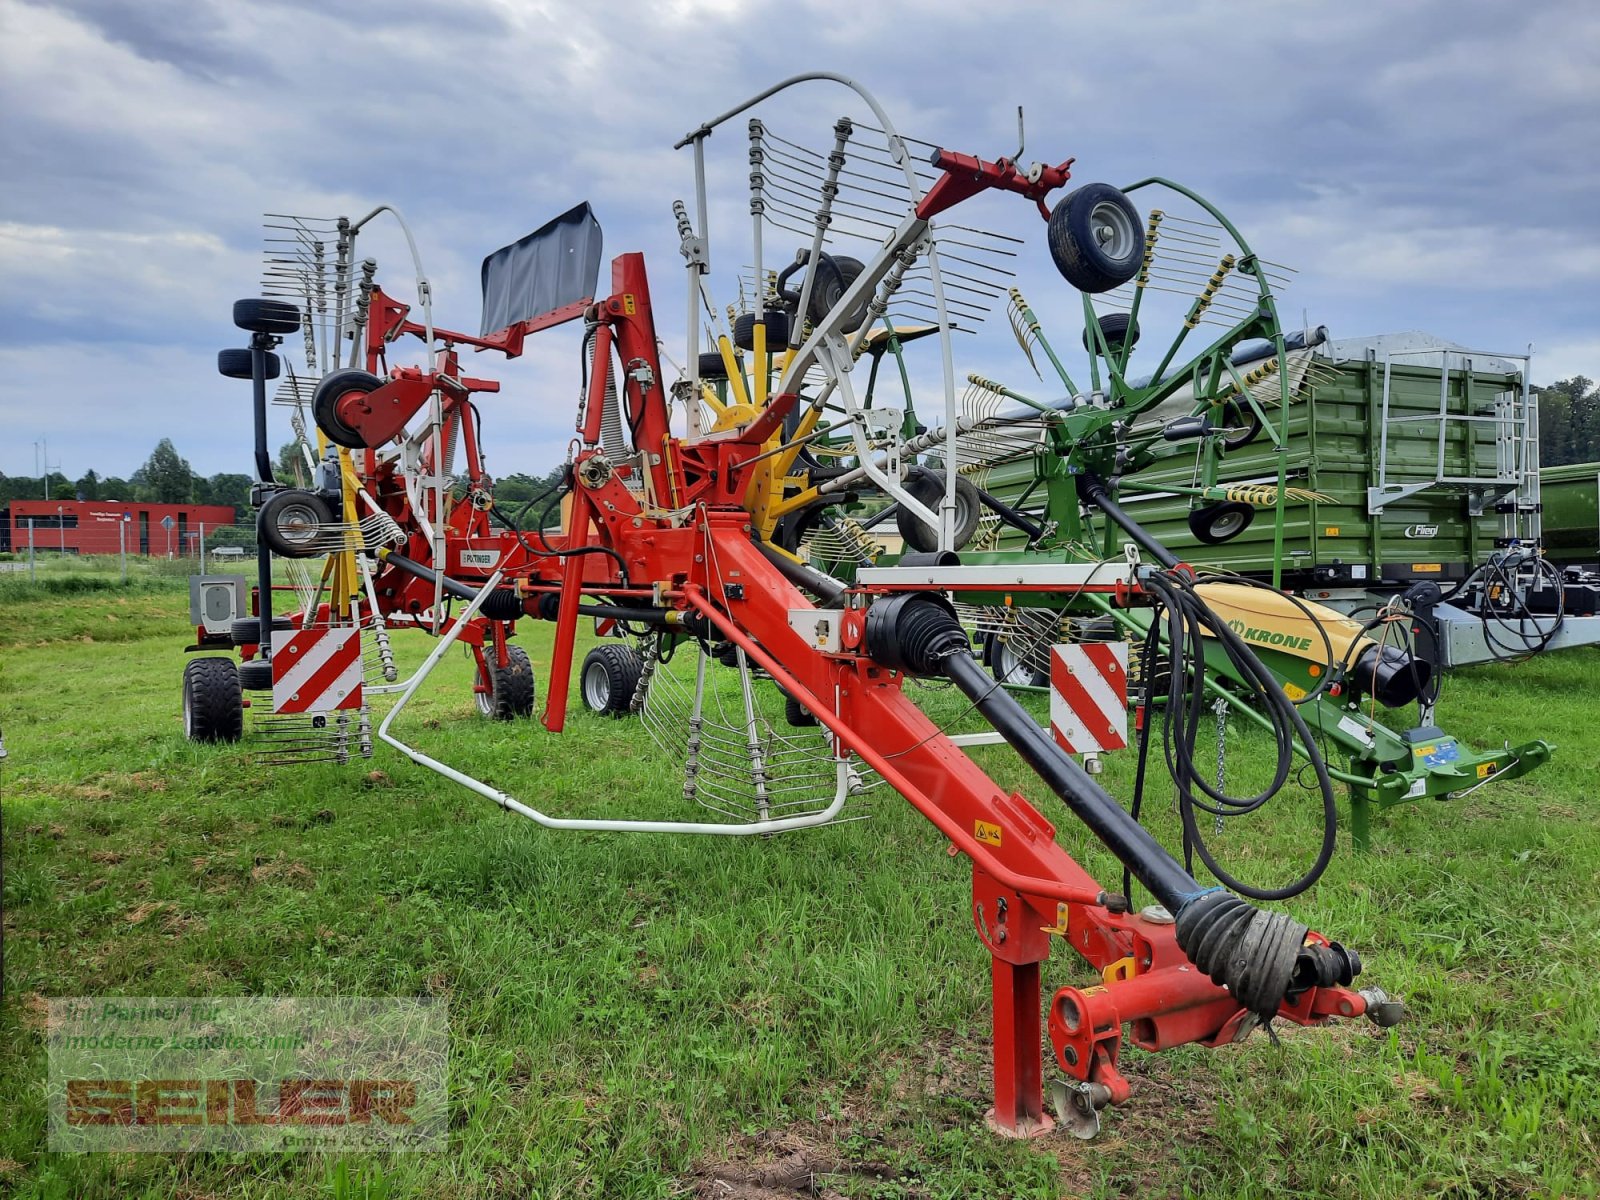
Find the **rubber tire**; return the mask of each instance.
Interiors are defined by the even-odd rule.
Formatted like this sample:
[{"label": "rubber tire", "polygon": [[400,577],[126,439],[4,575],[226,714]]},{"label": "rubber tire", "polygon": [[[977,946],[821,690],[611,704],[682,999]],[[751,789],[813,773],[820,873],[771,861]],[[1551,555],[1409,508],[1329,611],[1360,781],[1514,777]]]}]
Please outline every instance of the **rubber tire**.
[{"label": "rubber tire", "polygon": [[1256,440],[1263,429],[1263,422],[1253,406],[1235,401],[1229,401],[1223,405],[1222,417],[1226,427],[1236,427],[1241,421],[1245,424],[1241,431],[1230,436],[1223,436],[1222,445],[1225,452],[1232,452],[1243,448]]},{"label": "rubber tire", "polygon": [[[819,277],[810,297],[809,314],[813,325],[819,324],[838,303],[865,268],[860,260],[845,255],[829,255],[834,268]],[[868,304],[871,298],[870,294],[849,314],[840,328],[840,332],[848,334],[857,331],[865,319]]]},{"label": "rubber tire", "polygon": [[[261,644],[260,633],[260,621],[257,616],[233,621],[230,627],[230,636],[234,646],[238,647]],[[271,631],[291,631],[296,627],[288,617],[273,617],[271,624]]]},{"label": "rubber tire", "polygon": [[[1143,222],[1135,206],[1121,190],[1105,183],[1091,183],[1074,190],[1057,203],[1050,216],[1048,227],[1049,247],[1057,269],[1069,284],[1081,292],[1095,294],[1109,291],[1133,279],[1142,265],[1144,248]],[[1108,203],[1121,209],[1130,227],[1129,246],[1124,254],[1114,256],[1107,252],[1092,235],[1090,216],[1098,206]]]},{"label": "rubber tire", "polygon": [[312,410],[315,423],[328,439],[338,445],[352,449],[370,449],[360,433],[345,423],[338,415],[338,403],[351,392],[369,394],[383,386],[384,381],[371,373],[358,368],[347,368],[331,372],[318,383],[313,396]]},{"label": "rubber tire", "polygon": [[247,691],[270,691],[272,686],[270,660],[258,658],[239,663],[237,670],[241,687]]},{"label": "rubber tire", "polygon": [[275,493],[264,502],[259,510],[257,524],[258,538],[272,552],[286,558],[304,558],[317,557],[326,552],[323,546],[326,539],[320,534],[306,542],[294,542],[280,533],[279,522],[286,513],[298,508],[303,508],[319,527],[333,525],[334,515],[327,502],[315,493],[300,489],[286,489]]},{"label": "rubber tire", "polygon": [[490,691],[486,693],[474,691],[474,699],[481,714],[495,721],[508,721],[532,716],[536,698],[535,678],[530,658],[522,646],[512,645],[507,646],[507,663],[504,669],[498,667],[494,648],[487,644],[484,648],[485,664],[489,678]]},{"label": "rubber tire", "polygon": [[[1128,313],[1112,312],[1101,315],[1098,319],[1098,324],[1108,348],[1112,353],[1116,353],[1122,349],[1125,343],[1130,348],[1138,343],[1140,335],[1139,328]],[[1085,329],[1082,338],[1085,350],[1092,354],[1098,353],[1098,345],[1090,335],[1089,330]]]},{"label": "rubber tire", "polygon": [[713,381],[727,379],[728,375],[722,356],[720,352],[704,352],[698,355],[698,374],[700,379]]},{"label": "rubber tire", "polygon": [[242,299],[235,302],[233,308],[233,320],[236,326],[251,332],[274,335],[288,335],[300,329],[300,311],[297,306],[281,300],[271,299]]},{"label": "rubber tire", "polygon": [[606,643],[592,648],[584,658],[579,676],[580,690],[585,707],[594,713],[619,717],[630,711],[642,672],[643,665],[639,652],[631,646],[615,643]]},{"label": "rubber tire", "polygon": [[[957,522],[952,549],[959,550],[970,541],[978,526],[983,506],[976,487],[964,476],[956,475]],[[897,528],[908,548],[918,552],[933,552],[939,548],[937,534],[907,509],[901,508],[896,515]],[[907,489],[912,496],[936,511],[944,496],[944,472],[925,469],[907,482]]]},{"label": "rubber tire", "polygon": [[1254,506],[1236,502],[1223,502],[1204,506],[1191,510],[1188,516],[1188,523],[1191,531],[1198,540],[1209,545],[1222,544],[1242,534],[1252,523],[1255,513]]},{"label": "rubber tire", "polygon": [[[247,380],[253,379],[253,352],[248,349],[225,349],[218,352],[217,361],[219,373],[228,378]],[[264,354],[264,379],[269,381],[278,378],[281,370],[281,360],[277,354],[267,350]]]},{"label": "rubber tire", "polygon": [[819,723],[817,718],[812,714],[794,697],[785,692],[785,718],[788,725],[795,728],[816,727]]},{"label": "rubber tire", "polygon": [[[769,353],[787,344],[790,326],[788,314],[780,310],[769,309],[764,312],[764,320],[767,331],[766,342]],[[735,319],[733,330],[733,342],[737,348],[748,351],[754,350],[755,314],[746,312]]]},{"label": "rubber tire", "polygon": [[189,741],[212,743],[240,741],[243,730],[243,697],[237,666],[231,658],[208,657],[189,660],[184,670],[182,688],[185,734]]},{"label": "rubber tire", "polygon": [[[996,682],[1011,685],[1045,686],[1049,682],[1048,673],[1030,668],[1013,653],[997,635],[991,635],[985,647],[985,663]],[[1016,678],[1025,671],[1028,677],[1024,679]]]}]

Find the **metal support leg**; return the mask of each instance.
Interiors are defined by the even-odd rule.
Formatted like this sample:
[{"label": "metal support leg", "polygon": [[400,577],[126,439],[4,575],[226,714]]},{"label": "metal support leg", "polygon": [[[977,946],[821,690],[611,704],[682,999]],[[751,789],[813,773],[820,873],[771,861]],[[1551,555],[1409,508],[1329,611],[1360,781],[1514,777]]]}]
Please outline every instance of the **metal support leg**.
[{"label": "metal support leg", "polygon": [[1351,785],[1350,792],[1351,832],[1353,848],[1359,851],[1369,850],[1371,802],[1364,789]]},{"label": "metal support leg", "polygon": [[1043,1135],[1053,1128],[1054,1120],[1044,1112],[1042,1082],[1041,968],[1039,963],[1011,964],[994,956],[992,966],[994,1107],[985,1115],[989,1128],[1005,1137],[1028,1138]]},{"label": "metal support leg", "polygon": [[[564,728],[573,655],[586,560],[584,555],[569,553],[563,560],[563,576],[552,657],[550,679],[542,722],[548,731],[559,734]],[[581,486],[573,489],[565,548],[570,552],[588,544],[591,509],[587,491]]]}]

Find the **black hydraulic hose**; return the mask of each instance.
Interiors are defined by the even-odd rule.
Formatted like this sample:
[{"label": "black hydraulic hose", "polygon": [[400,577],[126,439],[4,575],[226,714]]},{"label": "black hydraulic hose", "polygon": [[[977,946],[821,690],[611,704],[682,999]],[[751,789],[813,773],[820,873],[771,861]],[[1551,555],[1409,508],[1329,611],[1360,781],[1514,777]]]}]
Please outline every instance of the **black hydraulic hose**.
[{"label": "black hydraulic hose", "polygon": [[1163,905],[1175,912],[1206,890],[1143,826],[1131,817],[1071,756],[1048,736],[1011,694],[1001,687],[968,653],[953,653],[940,660],[941,669],[1074,814],[1117,856]]},{"label": "black hydraulic hose", "polygon": [[820,572],[765,544],[757,541],[757,548],[789,582],[815,596],[825,604],[832,605],[841,603],[846,591],[846,585]]},{"label": "black hydraulic hose", "polygon": [[927,594],[904,593],[875,602],[867,611],[866,636],[869,652],[880,664],[912,674],[941,674],[950,679],[1079,818],[1175,916],[1177,944],[1195,966],[1252,1012],[1269,1019],[1285,1000],[1310,987],[1349,983],[1361,969],[1359,957],[1336,943],[1307,945],[1308,928],[1285,914],[1260,910],[1221,888],[1203,886],[1034,722],[1021,705],[972,659],[970,642],[948,601]]},{"label": "black hydraulic hose", "polygon": [[[1337,842],[1337,810],[1331,776],[1310,730],[1273,675],[1243,639],[1209,609],[1173,554],[1112,500],[1103,481],[1091,473],[1078,476],[1079,496],[1102,510],[1140,546],[1168,568],[1168,573],[1151,572],[1140,583],[1165,612],[1171,678],[1166,708],[1164,751],[1170,774],[1176,786],[1187,855],[1191,848],[1216,878],[1245,897],[1274,900],[1290,898],[1308,889],[1327,870]],[[1314,862],[1297,880],[1276,889],[1250,886],[1226,871],[1211,853],[1195,815],[1197,809],[1221,817],[1245,815],[1260,808],[1286,784],[1292,765],[1295,739],[1299,741],[1316,778],[1323,805],[1323,836]],[[1275,741],[1276,761],[1272,783],[1251,797],[1233,797],[1210,785],[1195,765],[1195,741],[1204,710],[1205,637],[1208,632],[1218,641],[1238,676],[1265,708]],[[1152,629],[1163,619],[1158,611]]]},{"label": "black hydraulic hose", "polygon": [[[514,590],[509,588],[499,588],[486,599],[479,612],[492,620],[511,621],[526,615],[523,603]],[[435,571],[398,552],[388,551],[382,557],[382,561],[395,566],[427,583],[436,583],[440,577]],[[445,576],[440,587],[443,593],[454,598],[471,601],[481,589]]]},{"label": "black hydraulic hose", "polygon": [[[266,397],[267,335],[255,334],[251,344],[255,455],[258,482],[267,486],[275,483],[268,451]],[[258,589],[257,615],[262,657],[271,659],[272,604],[272,554],[261,534],[261,515],[258,511],[257,520]]]},{"label": "black hydraulic hose", "polygon": [[258,482],[271,485],[275,482],[268,445],[266,385],[266,357],[269,347],[259,344],[265,335],[253,336],[251,345],[254,425],[255,461]]},{"label": "black hydraulic hose", "polygon": [[1080,497],[1098,507],[1156,561],[1168,569],[1179,567],[1181,562],[1159,541],[1151,535],[1118,504],[1111,498],[1103,482],[1094,474],[1080,474],[1077,478],[1077,486]]},{"label": "black hydraulic hose", "polygon": [[1036,542],[1043,536],[1044,530],[1022,513],[981,488],[975,488],[982,503],[996,513],[1003,522],[1014,527],[1026,534],[1031,542]]}]

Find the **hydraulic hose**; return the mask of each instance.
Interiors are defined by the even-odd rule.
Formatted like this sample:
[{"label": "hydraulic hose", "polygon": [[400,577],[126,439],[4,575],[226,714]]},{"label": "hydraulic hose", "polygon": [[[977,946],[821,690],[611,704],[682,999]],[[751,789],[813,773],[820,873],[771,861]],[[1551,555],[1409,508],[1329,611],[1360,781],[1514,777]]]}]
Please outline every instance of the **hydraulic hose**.
[{"label": "hydraulic hose", "polygon": [[[1176,557],[1112,499],[1104,483],[1092,473],[1078,476],[1079,496],[1100,509],[1168,570],[1149,573],[1140,583],[1158,606],[1145,644],[1147,677],[1164,635],[1170,666],[1163,745],[1166,762],[1177,791],[1186,855],[1192,850],[1217,879],[1242,895],[1265,900],[1287,899],[1308,889],[1326,871],[1337,842],[1337,808],[1331,776],[1311,731],[1275,677],[1245,641],[1207,606]],[[1222,817],[1246,815],[1264,806],[1288,782],[1298,739],[1316,779],[1323,806],[1323,833],[1315,860],[1299,878],[1278,888],[1264,888],[1246,884],[1222,868],[1205,841],[1196,810]],[[1238,678],[1265,710],[1275,739],[1276,759],[1272,781],[1255,795],[1236,798],[1211,785],[1195,764],[1196,737],[1205,712],[1204,677],[1206,669],[1204,640],[1208,633],[1220,644]],[[1147,720],[1141,734],[1141,755],[1152,723]],[[1142,801],[1142,786],[1135,796],[1135,812]]]},{"label": "hydraulic hose", "polygon": [[[481,614],[494,620],[509,621],[518,619],[526,615],[523,602],[511,588],[499,588],[489,596],[479,608]],[[379,552],[383,561],[400,569],[427,583],[435,583],[439,576],[435,571],[398,552],[390,550]],[[455,598],[469,601],[477,596],[479,589],[445,575],[441,587],[445,594]]]},{"label": "hydraulic hose", "polygon": [[972,657],[969,639],[947,600],[925,593],[906,593],[875,602],[867,612],[867,651],[881,664],[913,674],[948,677],[1074,814],[1175,915],[1177,943],[1191,961],[1253,1013],[1269,1018],[1288,997],[1307,987],[1349,983],[1360,970],[1359,956],[1336,945],[1307,944],[1308,928],[1285,914],[1260,910],[1220,888],[1206,888],[1082,769]]}]

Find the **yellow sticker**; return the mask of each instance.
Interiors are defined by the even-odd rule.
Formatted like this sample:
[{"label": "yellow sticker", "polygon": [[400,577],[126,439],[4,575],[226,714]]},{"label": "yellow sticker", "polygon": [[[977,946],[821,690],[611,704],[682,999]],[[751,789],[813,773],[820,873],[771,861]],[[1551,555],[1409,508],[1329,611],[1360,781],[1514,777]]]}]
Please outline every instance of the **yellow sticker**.
[{"label": "yellow sticker", "polygon": [[1438,748],[1434,745],[1417,746],[1414,750],[1415,757],[1426,757],[1435,754]]},{"label": "yellow sticker", "polygon": [[1440,573],[1442,570],[1442,564],[1436,563],[1412,563],[1412,571],[1420,573]]},{"label": "yellow sticker", "polygon": [[974,836],[978,841],[998,847],[1002,842],[1002,828],[998,825],[980,821],[974,821]]},{"label": "yellow sticker", "polygon": [[1306,690],[1286,680],[1283,685],[1283,689],[1286,696],[1293,701],[1298,701],[1304,698],[1307,694]]},{"label": "yellow sticker", "polygon": [[623,294],[623,301],[624,313],[627,315],[636,315],[636,303],[635,294],[629,293]]},{"label": "yellow sticker", "polygon": [[1324,528],[1324,536],[1333,537],[1339,536],[1340,532],[1340,527],[1334,526],[1330,526]]},{"label": "yellow sticker", "polygon": [[1481,779],[1491,776],[1495,770],[1495,764],[1491,762],[1477,764],[1476,771],[1477,777]]}]

